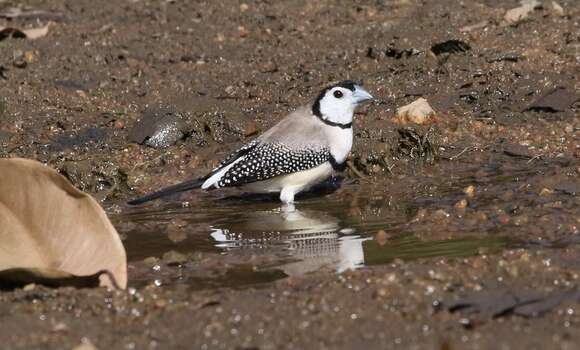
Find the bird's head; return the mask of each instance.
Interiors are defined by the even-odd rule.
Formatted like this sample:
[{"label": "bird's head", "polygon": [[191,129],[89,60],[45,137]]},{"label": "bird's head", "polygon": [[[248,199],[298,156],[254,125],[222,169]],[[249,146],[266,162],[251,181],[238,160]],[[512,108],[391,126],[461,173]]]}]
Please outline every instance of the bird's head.
[{"label": "bird's head", "polygon": [[373,97],[359,85],[352,81],[344,81],[337,84],[327,87],[320,92],[312,107],[312,112],[317,116],[323,120],[344,125],[351,123],[353,118],[354,111],[357,106],[365,102],[373,99]]}]

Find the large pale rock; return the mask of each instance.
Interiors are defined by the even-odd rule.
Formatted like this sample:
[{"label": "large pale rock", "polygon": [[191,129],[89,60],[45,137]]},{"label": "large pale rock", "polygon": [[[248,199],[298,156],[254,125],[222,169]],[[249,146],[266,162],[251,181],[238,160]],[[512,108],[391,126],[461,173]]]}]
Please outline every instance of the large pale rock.
[{"label": "large pale rock", "polygon": [[425,98],[420,98],[405,106],[398,108],[396,112],[396,118],[399,123],[404,124],[412,123],[417,124],[424,124],[430,121],[435,114],[435,112],[429,104]]}]

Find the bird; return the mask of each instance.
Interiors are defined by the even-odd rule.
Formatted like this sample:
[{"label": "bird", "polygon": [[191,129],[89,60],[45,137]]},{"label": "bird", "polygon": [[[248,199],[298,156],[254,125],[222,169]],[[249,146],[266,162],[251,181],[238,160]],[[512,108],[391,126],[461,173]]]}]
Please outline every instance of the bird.
[{"label": "bird", "polygon": [[173,185],[128,202],[129,205],[137,205],[176,193],[199,188],[206,191],[229,187],[236,187],[248,193],[278,193],[281,203],[294,204],[296,194],[305,191],[326,180],[334,174],[345,169],[347,157],[353,145],[353,130],[352,125],[355,109],[362,104],[375,99],[359,84],[349,79],[324,88],[310,104],[298,108],[261,135],[234,151],[206,176]]}]

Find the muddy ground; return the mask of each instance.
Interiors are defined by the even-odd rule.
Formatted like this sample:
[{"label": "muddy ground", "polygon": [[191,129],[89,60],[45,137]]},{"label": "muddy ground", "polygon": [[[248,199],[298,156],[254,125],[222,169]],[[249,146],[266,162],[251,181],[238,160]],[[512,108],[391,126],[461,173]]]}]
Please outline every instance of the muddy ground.
[{"label": "muddy ground", "polygon": [[[574,349],[580,347],[580,247],[580,67],[580,2],[572,0],[544,1],[520,21],[506,24],[505,12],[520,5],[515,1],[255,1],[20,1],[0,0],[0,23],[19,28],[39,27],[51,21],[48,35],[34,40],[3,37],[0,43],[0,156],[34,158],[59,170],[77,186],[101,200],[126,243],[129,260],[129,291],[34,287],[0,292],[0,343],[5,349],[89,348],[312,349],[405,348],[416,349]],[[344,228],[356,227],[364,248],[364,263],[338,274],[333,264],[311,259],[312,251],[287,260],[286,247],[262,242],[239,250],[216,246],[207,239],[215,225],[255,233],[248,212],[276,213],[277,202],[229,197],[238,193],[183,194],[188,207],[173,206],[177,198],[140,208],[128,208],[123,202],[147,191],[208,172],[225,154],[271,126],[288,112],[312,99],[323,86],[344,79],[359,80],[378,99],[357,114],[351,165],[338,190],[303,197],[296,208]],[[394,118],[396,109],[423,96],[437,113],[426,125],[408,124]],[[152,142],[150,123],[164,118],[175,126],[169,145]],[[6,10],[15,6],[43,11],[7,19]]]}]

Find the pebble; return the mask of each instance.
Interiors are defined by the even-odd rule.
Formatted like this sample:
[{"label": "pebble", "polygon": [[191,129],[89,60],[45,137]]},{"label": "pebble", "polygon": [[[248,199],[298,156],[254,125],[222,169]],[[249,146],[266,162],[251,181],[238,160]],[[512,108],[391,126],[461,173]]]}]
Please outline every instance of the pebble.
[{"label": "pebble", "polygon": [[435,211],[432,216],[435,220],[442,220],[446,219],[451,215],[442,209],[439,209]]},{"label": "pebble", "polygon": [[476,219],[477,220],[481,222],[484,222],[488,220],[488,217],[486,213],[482,211],[479,211],[475,213],[474,216]]},{"label": "pebble", "polygon": [[519,226],[520,226],[524,225],[528,223],[529,219],[527,215],[521,215],[514,217],[513,221],[514,225]]},{"label": "pebble", "polygon": [[239,26],[238,29],[238,33],[239,37],[243,38],[248,36],[251,33],[243,26]]},{"label": "pebble", "polygon": [[456,203],[455,203],[454,207],[457,209],[465,209],[467,207],[468,203],[466,199],[463,199]]},{"label": "pebble", "polygon": [[388,289],[384,288],[380,288],[375,291],[374,296],[376,298],[383,298],[389,296],[389,292]]},{"label": "pebble", "polygon": [[511,220],[510,216],[504,213],[501,214],[497,216],[498,220],[502,225],[507,225]]},{"label": "pebble", "polygon": [[97,350],[97,349],[87,338],[83,338],[81,344],[78,345],[72,348],[72,350]]},{"label": "pebble", "polygon": [[427,100],[423,98],[420,98],[405,106],[398,108],[396,112],[396,119],[402,124],[412,123],[417,124],[424,124],[431,120],[435,113],[435,112],[429,104]]},{"label": "pebble", "polygon": [[536,8],[542,4],[536,0],[522,0],[520,2],[521,6],[508,10],[504,16],[504,20],[509,24],[514,24],[519,22],[527,18],[530,13]]},{"label": "pebble", "polygon": [[27,61],[24,52],[20,50],[15,50],[13,53],[13,66],[17,68],[21,68],[22,69],[26,67],[28,62]]},{"label": "pebble", "polygon": [[171,146],[184,137],[183,127],[182,122],[179,118],[175,117],[166,117],[159,121],[156,127],[156,130],[146,142],[147,145],[156,148],[163,148]]},{"label": "pebble", "polygon": [[379,230],[375,235],[375,237],[374,237],[376,241],[380,246],[384,246],[387,243],[389,236],[384,230]]},{"label": "pebble", "polygon": [[169,251],[165,253],[164,252],[162,259],[165,264],[170,265],[180,265],[188,261],[188,259],[186,255],[175,251]]},{"label": "pebble", "polygon": [[413,220],[414,221],[420,221],[424,219],[427,215],[427,210],[423,208],[422,208],[418,210]]},{"label": "pebble", "polygon": [[463,189],[463,191],[469,198],[473,198],[475,195],[475,187],[473,185],[469,185]]},{"label": "pebble", "polygon": [[124,129],[125,125],[125,123],[123,121],[119,120],[115,120],[114,124],[114,128],[117,129]]},{"label": "pebble", "polygon": [[259,130],[258,126],[255,121],[251,120],[245,126],[244,131],[244,135],[245,137],[249,137],[255,135]]},{"label": "pebble", "polygon": [[159,262],[159,258],[155,257],[148,257],[143,260],[144,264],[148,267],[152,267],[158,264]]},{"label": "pebble", "polygon": [[23,291],[32,291],[36,288],[36,284],[32,283],[28,284],[23,287]]},{"label": "pebble", "polygon": [[550,195],[554,193],[554,191],[547,188],[543,188],[540,192],[539,195],[542,196],[546,196]]},{"label": "pebble", "polygon": [[552,1],[551,3],[553,11],[556,15],[561,17],[565,16],[565,12],[562,6],[557,3],[556,1]]},{"label": "pebble", "polygon": [[63,322],[59,322],[55,324],[52,329],[53,332],[60,332],[64,333],[69,331],[69,327]]},{"label": "pebble", "polygon": [[177,113],[163,110],[151,110],[143,113],[142,117],[133,127],[129,132],[128,138],[132,142],[147,145],[154,148],[162,148],[169,147],[185,137],[187,126]]},{"label": "pebble", "polygon": [[167,235],[170,241],[171,241],[174,243],[178,243],[187,239],[187,234],[185,231],[181,230],[171,230]]}]

